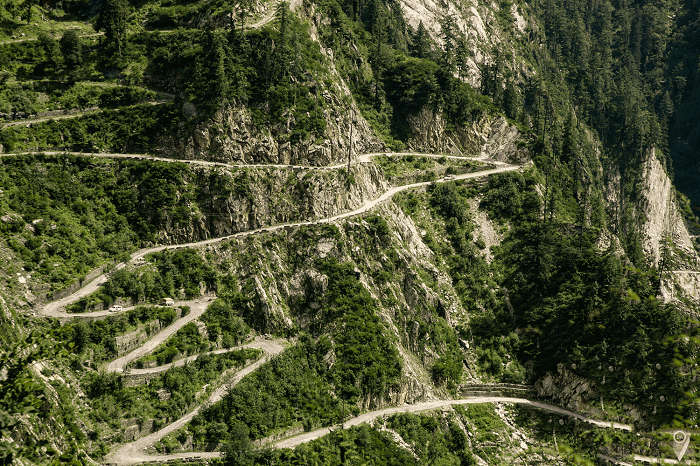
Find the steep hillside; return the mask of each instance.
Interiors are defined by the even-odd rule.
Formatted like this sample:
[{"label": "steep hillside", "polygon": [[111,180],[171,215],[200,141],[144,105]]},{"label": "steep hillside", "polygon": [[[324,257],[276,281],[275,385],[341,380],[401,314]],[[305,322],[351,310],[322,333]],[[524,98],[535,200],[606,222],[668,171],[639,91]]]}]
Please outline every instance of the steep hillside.
[{"label": "steep hillside", "polygon": [[693,133],[690,117],[696,86],[694,1],[513,2],[346,1],[252,2],[221,0],[66,0],[61,3],[9,0],[0,5],[0,404],[0,461],[21,464],[56,462],[125,464],[195,461],[231,464],[581,464],[644,461],[657,457],[698,461],[697,357],[700,272],[693,208]]}]

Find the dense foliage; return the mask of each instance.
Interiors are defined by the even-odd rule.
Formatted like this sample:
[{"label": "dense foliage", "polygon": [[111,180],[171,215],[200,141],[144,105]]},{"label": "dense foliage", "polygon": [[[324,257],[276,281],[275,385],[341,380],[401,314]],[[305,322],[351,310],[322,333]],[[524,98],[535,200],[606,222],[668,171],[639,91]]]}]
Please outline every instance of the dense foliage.
[{"label": "dense foliage", "polygon": [[128,298],[134,303],[146,302],[157,303],[164,298],[177,297],[181,295],[187,298],[192,298],[200,296],[202,290],[216,291],[216,274],[210,265],[206,263],[202,257],[197,251],[190,249],[185,250],[163,251],[150,256],[151,265],[140,268],[123,268],[112,273],[108,281],[93,294],[77,301],[68,307],[69,311],[76,312],[83,312],[100,304],[107,309],[117,298]]},{"label": "dense foliage", "polygon": [[245,460],[241,461],[241,450],[235,445],[228,448],[225,464],[234,465],[258,464],[265,465],[308,464],[343,465],[378,464],[393,466],[416,464],[421,464],[406,450],[397,445],[389,436],[365,425],[346,430],[336,431],[318,440],[291,450],[265,451],[255,454],[248,454]]},{"label": "dense foliage", "polygon": [[214,383],[225,370],[243,366],[246,362],[259,357],[259,350],[245,349],[239,351],[213,356],[204,355],[182,367],[171,368],[161,375],[150,380],[145,384],[128,386],[120,375],[97,372],[90,372],[83,377],[82,384],[93,409],[90,412],[90,420],[97,423],[94,433],[95,437],[103,429],[120,430],[125,422],[143,423],[152,419],[155,429],[183,415],[197,400],[204,385]]},{"label": "dense foliage", "polygon": [[[401,371],[397,353],[386,336],[378,317],[377,304],[358,279],[350,265],[327,259],[317,265],[328,278],[328,285],[321,296],[307,296],[308,301],[322,299],[320,310],[310,328],[318,337],[305,336],[300,344],[296,345],[237,385],[222,402],[210,407],[194,420],[190,428],[197,444],[202,446],[231,441],[240,424],[246,426],[251,438],[256,439],[301,423],[306,428],[338,422],[352,412],[357,412],[359,402],[372,402],[394,388]],[[213,308],[223,315],[230,313],[225,302],[215,302]],[[312,309],[304,303],[298,303],[299,312],[309,313]]]},{"label": "dense foliage", "polygon": [[252,439],[257,439],[296,425],[303,425],[307,430],[316,426],[336,423],[352,411],[343,401],[334,396],[326,363],[323,359],[330,347],[328,340],[316,343],[307,338],[304,342],[291,348],[237,384],[222,401],[204,410],[188,426],[197,448],[215,447],[219,442],[230,442],[240,424],[246,426]]},{"label": "dense foliage", "polygon": [[[506,175],[502,179],[494,178],[492,188],[510,194],[518,193],[516,197],[509,197],[510,211],[498,202],[504,196],[488,193],[483,200],[498,215],[507,215],[515,226],[507,236],[496,258],[503,269],[503,286],[507,289],[512,312],[506,305],[496,312],[494,320],[477,322],[474,333],[485,337],[516,332],[518,337],[509,342],[535,378],[547,371],[555,371],[558,363],[564,363],[582,375],[601,382],[598,389],[611,399],[631,401],[652,411],[655,406],[658,417],[667,421],[681,409],[691,383],[683,364],[673,363],[681,354],[692,350],[694,343],[685,336],[696,326],[688,317],[673,306],[664,304],[657,299],[658,277],[651,271],[637,269],[622,261],[613,249],[601,251],[597,246],[598,231],[551,219],[539,220],[540,205],[531,191],[513,190],[513,185],[528,186],[522,175]],[[655,400],[662,395],[668,401],[659,405]]]},{"label": "dense foliage", "polygon": [[50,336],[59,344],[58,356],[66,356],[76,369],[81,368],[83,360],[92,365],[117,357],[117,351],[115,337],[131,330],[135,330],[147,322],[158,321],[159,326],[166,326],[173,322],[177,316],[175,308],[142,306],[122,314],[112,316],[107,319],[92,321],[72,321],[54,330]]},{"label": "dense foliage", "polygon": [[[139,246],[154,242],[165,228],[188,231],[194,219],[202,217],[194,206],[201,205],[201,209],[213,210],[210,191],[216,186],[222,195],[228,194],[222,189],[236,190],[236,183],[225,175],[205,172],[193,173],[183,164],[132,161],[114,162],[86,157],[26,155],[21,157],[3,158],[0,162],[0,183],[3,187],[3,194],[0,198],[0,212],[3,218],[0,228],[10,247],[25,263],[26,270],[37,272],[50,283],[61,286],[84,274],[108,258],[119,258]],[[151,272],[144,282],[134,283],[137,277],[125,272],[115,278],[115,289],[112,295],[137,298],[173,296],[176,289],[185,288],[187,295],[198,294],[199,281],[213,284],[200,263],[194,263],[195,258],[191,251],[159,255],[156,261],[160,274],[160,281]],[[181,272],[168,277],[168,272],[179,267]]]}]

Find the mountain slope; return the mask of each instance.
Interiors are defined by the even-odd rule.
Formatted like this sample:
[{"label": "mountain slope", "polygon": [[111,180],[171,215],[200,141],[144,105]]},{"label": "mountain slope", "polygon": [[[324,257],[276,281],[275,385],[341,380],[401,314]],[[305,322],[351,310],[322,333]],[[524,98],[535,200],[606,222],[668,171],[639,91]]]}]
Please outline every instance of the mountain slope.
[{"label": "mountain slope", "polygon": [[[673,177],[694,201],[692,165],[693,130],[688,115],[694,101],[694,2],[688,1],[453,2],[395,1],[230,2],[226,0],[64,1],[60,9],[40,2],[11,0],[0,6],[0,255],[0,343],[0,459],[18,463],[164,460],[191,458],[234,464],[342,463],[421,464],[431,461],[472,464],[593,462],[599,457],[674,456],[669,429],[690,429],[697,424],[697,313],[700,303],[700,268],[691,202],[673,187]],[[697,460],[695,435],[685,459]],[[301,446],[302,431],[315,440]]]}]

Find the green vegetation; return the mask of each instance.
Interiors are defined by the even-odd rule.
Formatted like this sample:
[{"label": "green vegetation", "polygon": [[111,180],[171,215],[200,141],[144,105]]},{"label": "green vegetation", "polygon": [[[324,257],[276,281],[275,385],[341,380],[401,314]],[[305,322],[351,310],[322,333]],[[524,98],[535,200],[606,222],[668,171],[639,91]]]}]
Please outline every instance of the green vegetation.
[{"label": "green vegetation", "polygon": [[315,343],[307,337],[302,343],[294,346],[259,369],[236,385],[222,401],[204,410],[187,427],[193,438],[196,449],[212,448],[219,444],[234,440],[233,435],[241,423],[247,427],[251,439],[258,439],[296,425],[303,425],[306,430],[322,425],[334,424],[357,410],[333,395],[328,366],[324,359],[330,348],[330,343],[327,339]]},{"label": "green vegetation", "polygon": [[266,451],[248,455],[248,463],[239,461],[241,450],[235,445],[229,446],[224,464],[247,464],[276,465],[299,464],[351,465],[370,464],[380,464],[390,466],[420,464],[409,452],[397,445],[389,435],[379,432],[375,429],[363,425],[347,430],[335,431],[320,439],[300,446],[292,450]]},{"label": "green vegetation", "polygon": [[13,114],[16,118],[50,111],[76,109],[84,109],[92,107],[109,108],[128,106],[142,102],[156,99],[157,93],[148,89],[132,86],[124,86],[85,82],[72,84],[49,80],[21,82],[15,81],[7,82],[0,92],[0,112],[8,115],[3,119],[9,119]]},{"label": "green vegetation", "polygon": [[470,444],[464,431],[454,420],[446,420],[431,416],[421,416],[406,414],[391,416],[386,423],[388,427],[396,432],[406,442],[410,445],[423,464],[443,464],[476,465],[476,461],[471,452]]},{"label": "green vegetation", "polygon": [[133,363],[135,367],[140,368],[154,360],[158,367],[159,366],[172,362],[176,359],[180,359],[187,356],[196,354],[206,352],[209,346],[200,334],[198,327],[194,322],[190,322],[178,331],[163,344],[156,348],[152,353],[137,360]]},{"label": "green vegetation", "polygon": [[[205,323],[209,340],[213,343],[219,345],[224,348],[229,348],[241,343],[250,332],[250,329],[241,316],[239,310],[243,306],[242,297],[239,295],[232,299],[225,300],[219,299],[210,304],[200,320]],[[229,305],[229,301],[234,302],[233,306]]]},{"label": "green vegetation", "polygon": [[405,157],[378,157],[373,160],[381,167],[385,177],[394,185],[401,185],[421,181],[431,181],[447,175],[455,175],[468,173],[488,168],[488,167],[477,162],[470,160],[466,157],[462,160],[451,159],[446,157],[442,158],[432,158],[416,156],[407,156]]},{"label": "green vegetation", "polygon": [[[187,231],[194,218],[201,218],[196,205],[212,209],[211,186],[218,186],[222,196],[226,195],[225,186],[235,189],[235,183],[226,175],[193,172],[183,164],[100,160],[87,157],[28,155],[20,157],[4,158],[0,161],[0,182],[4,189],[0,198],[1,230],[10,248],[24,261],[26,271],[37,273],[56,288],[66,285],[108,259],[119,259],[139,246],[155,242],[164,229]],[[177,266],[167,263],[169,256],[186,262],[194,259],[190,252],[161,255],[166,262],[158,263],[163,281],[153,284],[153,297],[174,296],[174,290],[184,287],[187,295],[196,295],[200,281],[210,284],[203,269],[193,263],[182,263],[180,273],[169,279],[166,273]],[[146,282],[127,285],[130,275],[126,272],[118,276],[113,296],[144,297]]]},{"label": "green vegetation", "polygon": [[166,250],[149,256],[150,264],[144,267],[132,269],[123,268],[111,274],[109,279],[97,292],[78,301],[67,307],[70,312],[84,312],[98,305],[108,308],[118,298],[129,298],[133,303],[148,302],[155,303],[160,302],[163,298],[176,297],[182,294],[187,298],[192,298],[200,296],[200,286],[207,290],[216,291],[216,274],[210,265],[206,263],[198,251],[189,249],[171,251]]},{"label": "green vegetation", "polygon": [[178,117],[171,105],[167,104],[156,105],[142,104],[69,119],[51,120],[37,123],[30,126],[15,126],[3,129],[0,133],[0,142],[10,151],[24,151],[59,150],[86,152],[142,153],[152,151],[158,147],[158,140],[152,136],[159,133],[163,136],[177,130]]},{"label": "green vegetation", "polygon": [[[196,449],[225,447],[230,463],[471,463],[475,452],[489,463],[514,462],[497,443],[511,434],[490,406],[466,407],[442,417],[396,416],[387,422],[413,449],[402,450],[384,434],[365,427],[333,435],[291,452],[251,453],[251,441],[289,429],[333,424],[366,407],[382,404],[399,392],[401,365],[394,338],[426,369],[439,390],[457,391],[465,371],[494,381],[532,382],[563,367],[590,383],[589,396],[619,413],[633,405],[643,416],[638,426],[697,426],[697,322],[678,305],[660,302],[660,273],[644,253],[638,188],[643,164],[652,149],[692,199],[678,198],[686,218],[698,211],[697,169],[699,80],[698,0],[668,2],[600,0],[517,2],[506,0],[474,7],[491,10],[488,33],[496,47],[491,50],[464,33],[454,16],[441,17],[439,46],[424,27],[410,28],[395,1],[319,0],[297,8],[302,20],[280,2],[273,21],[254,29],[245,27],[254,5],[224,0],[86,1],[6,0],[0,3],[0,117],[3,122],[55,110],[101,108],[92,115],[0,129],[2,151],[56,150],[134,152],[219,156],[237,127],[254,128],[250,140],[263,141],[254,157],[262,157],[273,138],[279,158],[336,156],[335,136],[352,101],[389,148],[423,147],[416,121],[445,124],[444,137],[464,145],[492,116],[503,115],[521,131],[519,145],[535,161],[532,170],[493,177],[481,185],[443,184],[395,198],[418,226],[432,256],[402,250],[394,228],[381,215],[368,216],[343,229],[329,225],[299,229],[272,263],[273,234],[244,253],[222,251],[248,266],[241,279],[216,271],[210,264],[220,259],[191,251],[158,253],[143,268],[119,270],[99,292],[72,307],[73,312],[111,304],[118,298],[155,302],[164,297],[199,296],[205,288],[221,295],[203,317],[208,337],[189,324],[149,357],[159,364],[195,352],[239,344],[250,329],[282,329],[301,342],[241,382],[223,402],[208,408],[165,449],[175,448],[192,435]],[[155,243],[188,241],[230,233],[241,224],[307,217],[312,181],[336,175],[289,174],[281,189],[271,169],[257,176],[149,162],[107,161],[80,157],[23,156],[0,160],[0,252],[12,266],[12,288],[3,288],[0,317],[0,462],[86,462],[79,451],[94,441],[100,454],[125,416],[149,415],[161,424],[194,404],[195,392],[233,361],[221,357],[170,373],[147,387],[124,387],[120,378],[95,373],[100,364],[116,356],[116,337],[158,321],[163,325],[175,319],[172,309],[140,309],[99,322],[39,324],[24,304],[78,280],[93,268]],[[603,446],[618,445],[654,453],[653,447],[624,435],[573,426],[558,428],[560,456],[567,462],[586,462]],[[447,160],[378,159],[391,183],[422,180],[473,169]],[[54,363],[72,379],[85,372],[83,387],[94,404],[83,402],[70,382],[41,385],[28,367],[36,360]],[[503,243],[484,256],[471,213],[478,192],[481,206],[504,234]],[[282,277],[280,314],[268,313],[258,282]],[[548,442],[552,425],[523,415],[519,420]],[[320,238],[335,240],[330,256],[316,262]],[[293,289],[311,270],[324,275],[308,289]],[[448,314],[454,290],[467,315]],[[525,33],[517,33],[513,5],[525,16]],[[155,107],[145,102],[167,94],[173,101]],[[486,62],[474,77],[470,59]],[[99,428],[88,427],[78,405]],[[168,389],[174,401],[155,401]],[[264,272],[280,262],[289,270]],[[413,301],[418,286],[431,289]],[[465,433],[476,447],[466,449]],[[608,251],[599,247],[612,235]],[[478,90],[465,83],[481,80]]]},{"label": "green vegetation", "polygon": [[104,454],[110,446],[103,441],[104,430],[121,432],[125,422],[141,425],[152,420],[154,430],[180,417],[198,401],[202,399],[201,389],[204,385],[216,382],[227,369],[243,367],[247,361],[256,359],[261,355],[259,350],[245,349],[216,356],[202,356],[182,367],[173,368],[142,385],[126,386],[124,378],[118,375],[93,372],[86,374],[81,382],[91,405],[90,420],[96,423],[91,434],[97,442],[94,448]]},{"label": "green vegetation", "polygon": [[[667,422],[681,411],[688,423],[693,417],[684,405],[689,385],[686,363],[673,363],[694,347],[694,343],[686,338],[688,331],[698,326],[672,305],[664,304],[657,299],[658,279],[653,270],[635,268],[623,262],[614,250],[600,251],[596,246],[598,229],[577,227],[550,217],[540,218],[541,207],[534,192],[513,189],[513,185],[533,186],[518,175],[510,175],[492,183],[492,187],[502,194],[487,194],[484,198],[487,207],[513,225],[496,257],[503,272],[503,286],[507,289],[513,313],[506,307],[496,308],[493,320],[474,321],[474,337],[492,338],[499,333],[501,342],[513,347],[520,360],[532,364],[530,375],[536,378],[548,371],[554,372],[558,363],[577,368],[575,372],[592,380],[603,381],[597,388],[608,399],[632,402],[652,412],[658,398],[663,395],[669,402],[657,407],[655,422]],[[510,207],[506,209],[500,200],[509,198]]]},{"label": "green vegetation", "polygon": [[[233,388],[223,401],[203,411],[189,426],[197,449],[231,441],[240,424],[246,425],[251,439],[258,439],[275,432],[301,424],[307,430],[317,426],[336,423],[352,413],[357,413],[360,401],[380,398],[396,385],[401,372],[398,354],[386,336],[378,317],[377,304],[359,281],[350,265],[327,259],[317,265],[328,278],[328,285],[322,296],[306,296],[310,300],[322,300],[320,311],[316,316],[306,314],[315,321],[310,326],[315,338],[303,335],[301,342],[256,371]],[[300,302],[294,307],[299,312],[308,313],[312,310],[306,303]],[[225,309],[221,303],[217,308]]]},{"label": "green vegetation", "polygon": [[115,337],[136,329],[149,322],[158,321],[159,327],[168,325],[176,319],[176,309],[164,307],[141,306],[130,311],[101,320],[87,322],[83,321],[72,321],[54,329],[50,335],[59,345],[54,356],[67,358],[76,370],[82,368],[84,363],[94,367],[100,362],[116,358],[117,352]]},{"label": "green vegetation", "polygon": [[230,348],[242,343],[250,333],[250,329],[241,316],[224,299],[217,299],[208,306],[206,311],[199,320],[205,324],[206,338],[201,334],[197,325],[193,321],[187,324],[150,354],[134,362],[136,367],[143,367],[154,361],[158,365],[169,363],[174,360],[201,353],[217,348]]},{"label": "green vegetation", "polygon": [[445,28],[444,41],[446,50],[436,50],[424,30],[422,34],[406,27],[405,21],[391,2],[373,2],[364,4],[343,0],[325,0],[319,3],[323,13],[330,20],[330,24],[321,26],[319,37],[323,45],[333,50],[335,65],[345,78],[364,116],[386,143],[399,150],[413,136],[408,121],[422,110],[428,110],[444,116],[449,131],[497,111],[492,102],[454,75],[464,76],[466,71],[456,58],[465,59],[468,48],[465,37],[458,34],[454,24]]},{"label": "green vegetation", "polygon": [[[472,219],[468,199],[474,195],[474,187],[470,185],[451,183],[430,186],[426,194],[410,193],[397,197],[397,201],[407,214],[411,215],[418,225],[426,231],[423,240],[440,259],[441,264],[449,275],[463,307],[470,312],[471,318],[478,320],[491,313],[493,309],[502,307],[502,297],[494,292],[497,287],[492,270],[475,243],[474,232],[475,226]],[[452,388],[459,383],[462,370],[462,353],[457,341],[458,337],[475,344],[477,354],[484,363],[483,355],[492,352],[493,342],[486,338],[473,339],[470,327],[462,326],[454,329],[447,324],[443,316],[437,332],[432,332],[430,337],[444,342],[445,352],[432,366],[432,374],[434,382],[446,382]],[[480,369],[499,379],[503,378],[501,361],[496,364],[481,364]],[[507,381],[520,382],[523,376],[509,373],[505,375]],[[517,362],[512,369],[517,370]]]}]

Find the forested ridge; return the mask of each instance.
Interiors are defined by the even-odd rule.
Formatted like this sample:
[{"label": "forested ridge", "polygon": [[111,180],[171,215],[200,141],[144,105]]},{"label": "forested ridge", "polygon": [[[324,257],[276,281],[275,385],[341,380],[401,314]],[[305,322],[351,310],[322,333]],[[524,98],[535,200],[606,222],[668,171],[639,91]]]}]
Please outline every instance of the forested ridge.
[{"label": "forested ridge", "polygon": [[[0,462],[136,461],[119,451],[191,414],[187,422],[138,451],[144,454],[223,454],[214,461],[229,464],[589,464],[601,454],[630,462],[632,454],[673,457],[668,432],[697,427],[700,192],[700,0],[508,0],[409,4],[401,0],[252,1],[248,0],[0,0],[0,341]],[[415,414],[388,414],[367,425],[345,429],[344,423],[374,409],[474,396],[471,387],[507,386],[521,395],[555,404],[587,417],[629,424],[634,432],[591,425],[530,407],[483,403]],[[293,449],[278,449],[275,442],[328,426],[330,433]],[[170,327],[168,337],[115,372],[108,364],[144,347]],[[700,443],[694,433],[687,458],[699,459]],[[53,314],[46,309],[64,295],[67,303]]]}]

